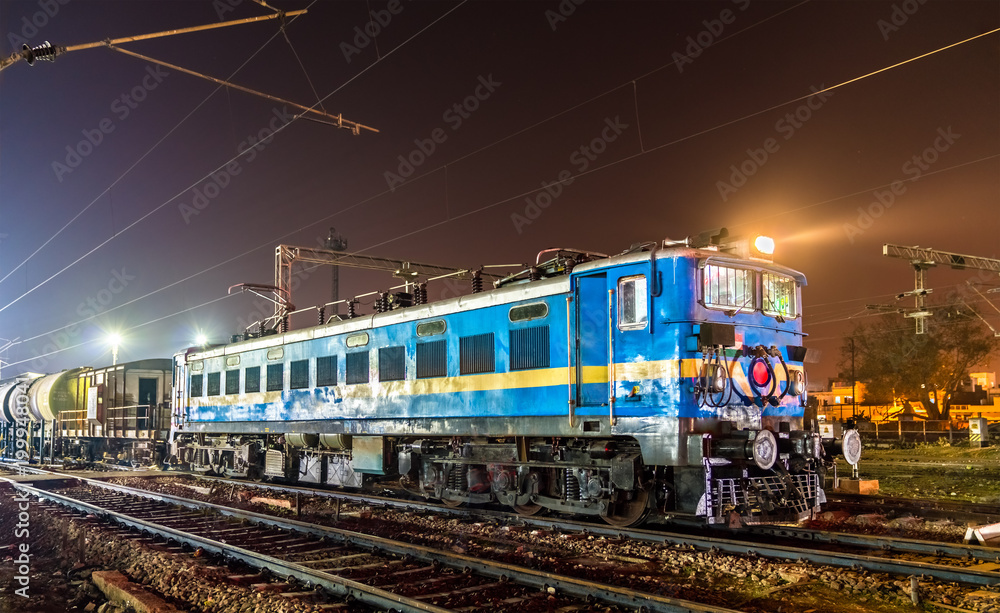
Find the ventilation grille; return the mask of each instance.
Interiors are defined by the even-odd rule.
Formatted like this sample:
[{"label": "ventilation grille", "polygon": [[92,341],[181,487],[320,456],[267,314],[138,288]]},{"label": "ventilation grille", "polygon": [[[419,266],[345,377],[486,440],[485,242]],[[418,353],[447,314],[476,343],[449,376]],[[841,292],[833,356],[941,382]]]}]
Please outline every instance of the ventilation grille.
[{"label": "ventilation grille", "polygon": [[494,333],[478,335],[460,338],[460,371],[462,375],[471,374],[495,372]]},{"label": "ventilation grille", "polygon": [[442,377],[447,376],[447,346],[445,340],[429,342],[416,344],[416,378],[422,378]]},{"label": "ventilation grille", "polygon": [[548,368],[550,364],[549,337],[549,326],[543,326],[510,330],[510,371],[544,368]]},{"label": "ventilation grille", "polygon": [[245,382],[244,387],[246,393],[255,393],[260,391],[261,371],[259,365],[254,367],[249,367],[245,369]]},{"label": "ventilation grille", "polygon": [[399,381],[405,379],[405,349],[401,346],[395,347],[379,348],[379,381]]},{"label": "ventilation grille", "polygon": [[266,391],[281,391],[283,388],[283,364],[271,364],[267,366],[267,374]]},{"label": "ventilation grille", "polygon": [[309,386],[309,360],[299,360],[290,363],[290,389],[303,389]]},{"label": "ventilation grille", "polygon": [[317,358],[317,387],[337,385],[337,356],[325,356]]},{"label": "ventilation grille", "polygon": [[368,383],[369,379],[369,354],[367,350],[362,352],[348,353],[346,356],[346,384],[359,384]]}]

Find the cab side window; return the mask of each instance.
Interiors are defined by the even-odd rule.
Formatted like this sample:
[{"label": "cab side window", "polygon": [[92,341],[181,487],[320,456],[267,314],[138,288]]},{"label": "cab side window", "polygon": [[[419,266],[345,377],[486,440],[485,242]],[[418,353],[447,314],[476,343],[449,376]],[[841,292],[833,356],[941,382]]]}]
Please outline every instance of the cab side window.
[{"label": "cab side window", "polygon": [[622,330],[633,330],[644,329],[647,323],[648,303],[647,281],[644,275],[620,278],[618,285],[618,327]]}]

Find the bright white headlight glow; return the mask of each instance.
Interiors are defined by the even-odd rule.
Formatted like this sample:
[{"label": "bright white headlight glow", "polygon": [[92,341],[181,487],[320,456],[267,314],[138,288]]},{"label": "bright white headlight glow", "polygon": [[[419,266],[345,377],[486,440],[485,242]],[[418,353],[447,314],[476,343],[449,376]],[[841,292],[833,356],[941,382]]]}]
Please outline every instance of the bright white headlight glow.
[{"label": "bright white headlight glow", "polygon": [[757,236],[754,241],[754,248],[761,253],[769,255],[773,255],[775,246],[774,241],[772,238],[765,236]]}]

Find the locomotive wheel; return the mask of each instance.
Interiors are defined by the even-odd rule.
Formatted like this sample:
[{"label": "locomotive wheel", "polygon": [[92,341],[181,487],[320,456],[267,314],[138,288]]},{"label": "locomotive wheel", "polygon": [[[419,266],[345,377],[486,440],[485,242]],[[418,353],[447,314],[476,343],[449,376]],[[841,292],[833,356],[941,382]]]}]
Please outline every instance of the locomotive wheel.
[{"label": "locomotive wheel", "polygon": [[523,516],[533,516],[539,514],[544,508],[541,504],[529,504],[521,505],[515,504],[510,506],[519,514]]},{"label": "locomotive wheel", "polygon": [[610,525],[618,527],[627,527],[634,526],[642,522],[648,514],[649,510],[647,506],[649,495],[648,490],[637,490],[632,500],[618,503],[612,504],[607,513],[602,514],[602,518]]}]

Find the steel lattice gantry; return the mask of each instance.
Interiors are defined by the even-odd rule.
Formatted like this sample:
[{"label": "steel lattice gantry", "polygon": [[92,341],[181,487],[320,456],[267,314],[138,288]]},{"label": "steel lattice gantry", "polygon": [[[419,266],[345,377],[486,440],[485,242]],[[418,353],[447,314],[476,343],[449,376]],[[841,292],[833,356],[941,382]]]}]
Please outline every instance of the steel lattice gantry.
[{"label": "steel lattice gantry", "polygon": [[904,246],[892,244],[883,244],[883,255],[909,260],[915,271],[915,289],[899,296],[913,295],[915,299],[915,310],[905,315],[915,319],[916,325],[916,334],[925,334],[925,319],[930,316],[931,312],[925,309],[925,296],[933,290],[925,289],[925,270],[942,263],[955,269],[970,269],[991,271],[1000,274],[1000,260],[996,259],[954,253],[925,248]]}]

